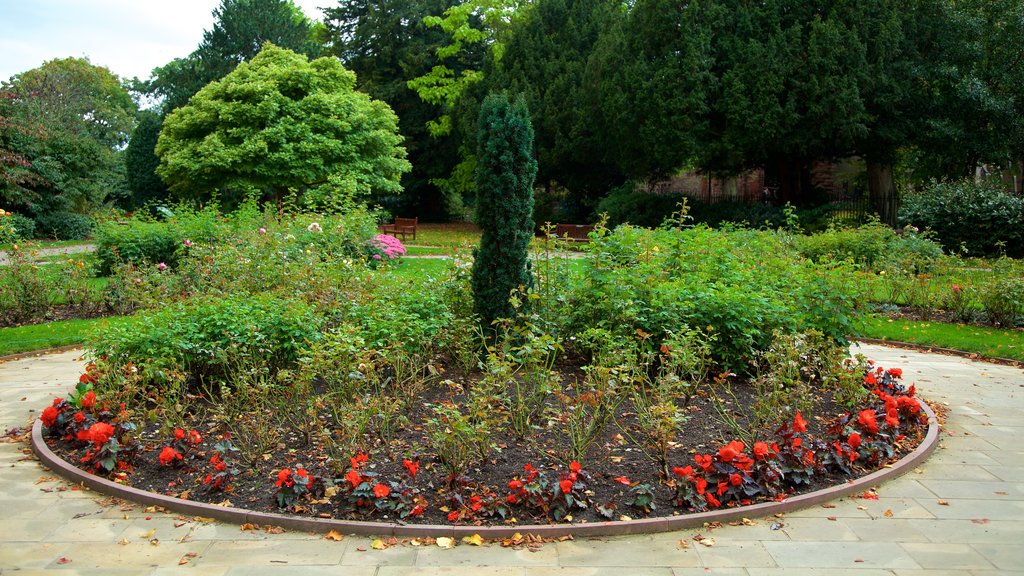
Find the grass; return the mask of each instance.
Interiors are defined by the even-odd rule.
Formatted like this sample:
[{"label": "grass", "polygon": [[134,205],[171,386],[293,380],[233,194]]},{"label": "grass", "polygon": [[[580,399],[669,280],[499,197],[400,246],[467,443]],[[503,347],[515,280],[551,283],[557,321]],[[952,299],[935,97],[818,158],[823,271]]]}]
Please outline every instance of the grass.
[{"label": "grass", "polygon": [[872,315],[866,318],[862,330],[861,336],[882,340],[902,341],[921,345],[955,349],[987,356],[1024,361],[1024,331],[942,323],[941,322],[901,320]]},{"label": "grass", "polygon": [[[31,240],[28,244],[33,249],[53,248],[92,244],[94,240],[86,239],[84,240]],[[12,249],[14,244],[10,243],[6,244],[0,244],[0,251],[6,251]],[[20,246],[24,246],[27,243],[25,241],[16,243]]]},{"label": "grass", "polygon": [[5,355],[42,349],[79,344],[84,343],[95,329],[123,321],[124,317],[109,317],[109,318],[57,321],[48,323],[0,329],[0,355]]}]

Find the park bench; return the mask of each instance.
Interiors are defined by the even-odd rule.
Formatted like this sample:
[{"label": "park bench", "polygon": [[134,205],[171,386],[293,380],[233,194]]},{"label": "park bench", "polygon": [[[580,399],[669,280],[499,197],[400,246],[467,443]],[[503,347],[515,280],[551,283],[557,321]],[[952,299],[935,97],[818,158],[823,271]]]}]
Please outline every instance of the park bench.
[{"label": "park bench", "polygon": [[401,236],[402,241],[406,240],[407,235],[411,235],[412,239],[415,240],[416,236],[418,221],[418,217],[412,218],[406,218],[396,217],[393,223],[387,224],[382,224],[380,228],[383,234],[391,235],[397,238]]},{"label": "park bench", "polygon": [[574,224],[555,224],[553,235],[559,239],[575,242],[590,242],[589,233],[594,230],[594,225]]}]

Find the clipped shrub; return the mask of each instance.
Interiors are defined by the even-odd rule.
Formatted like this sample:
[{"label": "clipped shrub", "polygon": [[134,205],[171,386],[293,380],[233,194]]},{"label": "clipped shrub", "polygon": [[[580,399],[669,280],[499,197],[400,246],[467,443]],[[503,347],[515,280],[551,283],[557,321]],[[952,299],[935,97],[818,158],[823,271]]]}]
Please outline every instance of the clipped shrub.
[{"label": "clipped shrub", "polygon": [[949,252],[965,251],[969,256],[994,256],[1005,250],[1006,255],[1013,257],[1024,257],[1024,198],[1010,194],[994,183],[977,183],[968,180],[953,182],[936,182],[925,190],[905,196],[899,214],[900,223],[932,231],[937,241]]},{"label": "clipped shrub", "polygon": [[133,220],[126,223],[106,222],[99,226],[96,239],[97,243],[96,255],[101,274],[108,275],[119,264],[131,264],[136,265],[164,263],[170,267],[176,267],[184,240],[181,232],[167,223]]},{"label": "clipped shrub", "polygon": [[898,234],[887,226],[876,221],[856,228],[832,228],[817,234],[797,237],[797,246],[801,254],[815,262],[822,263],[831,260],[845,260],[853,262],[866,269],[876,271],[894,267],[916,273],[928,271],[942,254],[942,249],[938,244],[910,230]]},{"label": "clipped shrub", "polygon": [[524,99],[511,103],[504,94],[492,94],[483,101],[478,119],[479,141],[477,152],[477,223],[482,231],[480,246],[475,250],[472,280],[475,308],[486,328],[497,318],[512,318],[515,312],[509,303],[510,293],[520,287],[530,289],[532,281],[527,252],[533,236],[533,184],[538,168],[532,153],[534,133]]},{"label": "clipped shrub", "polygon": [[54,238],[58,240],[80,240],[88,238],[92,233],[96,223],[88,215],[62,211],[57,212],[41,214],[36,217],[36,235],[40,237],[44,236]]},{"label": "clipped shrub", "polygon": [[138,315],[129,322],[114,326],[100,334],[92,344],[93,354],[119,366],[131,362],[141,367],[146,379],[157,385],[167,380],[170,373],[184,373],[199,381],[220,382],[235,368],[242,365],[258,365],[273,371],[294,363],[311,342],[319,339],[319,321],[308,306],[298,301],[267,295],[235,294],[216,299],[202,298],[182,302],[151,312]]}]

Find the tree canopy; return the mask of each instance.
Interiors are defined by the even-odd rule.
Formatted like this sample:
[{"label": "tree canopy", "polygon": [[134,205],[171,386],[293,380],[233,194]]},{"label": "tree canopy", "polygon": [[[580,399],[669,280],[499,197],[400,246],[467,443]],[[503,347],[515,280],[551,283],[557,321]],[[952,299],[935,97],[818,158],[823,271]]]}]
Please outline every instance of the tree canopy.
[{"label": "tree canopy", "polygon": [[136,106],[120,80],[106,68],[92,65],[87,59],[69,58],[48,61],[38,68],[21,73],[4,82],[0,91],[0,159],[4,174],[0,181],[0,196],[13,208],[35,216],[45,213],[73,211],[84,212],[99,205],[111,194],[124,189],[124,174],[119,155],[132,127]]},{"label": "tree canopy", "polygon": [[157,172],[175,195],[188,198],[205,198],[215,193],[230,205],[251,194],[280,199],[291,190],[301,193],[307,203],[319,206],[367,195],[399,192],[401,175],[410,169],[397,127],[397,117],[387,105],[355,90],[356,77],[334,58],[322,58],[311,61],[297,53],[268,44],[255,58],[238,66],[233,72],[201,89],[187,104],[167,116],[155,149],[161,160]]}]

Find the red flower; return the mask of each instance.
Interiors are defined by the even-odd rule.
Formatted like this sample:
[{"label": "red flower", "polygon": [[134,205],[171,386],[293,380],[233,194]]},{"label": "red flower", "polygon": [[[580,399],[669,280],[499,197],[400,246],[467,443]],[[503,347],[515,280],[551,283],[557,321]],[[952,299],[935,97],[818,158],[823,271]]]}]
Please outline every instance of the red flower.
[{"label": "red flower", "polygon": [[453,522],[457,521],[459,517],[459,513],[457,511],[453,511],[448,514],[447,518],[449,522]]},{"label": "red flower", "polygon": [[353,489],[358,487],[362,481],[362,477],[360,473],[355,469],[351,469],[345,474],[345,479],[349,482]]},{"label": "red flower", "polygon": [[415,505],[410,512],[410,516],[419,516],[423,514],[425,510],[425,508],[421,505]]},{"label": "red flower", "polygon": [[174,432],[173,433],[176,440],[184,440],[184,439],[186,435],[184,430],[180,428],[175,428]]},{"label": "red flower", "polygon": [[350,458],[350,464],[353,469],[359,469],[364,464],[368,461],[368,457],[365,453],[361,453],[356,456]]},{"label": "red flower", "polygon": [[80,424],[85,421],[86,417],[82,412],[77,412],[74,416],[74,421],[79,424]]},{"label": "red flower", "polygon": [[887,414],[885,418],[885,424],[893,428],[897,428],[899,425],[899,420],[897,416]]},{"label": "red flower", "polygon": [[877,380],[873,374],[869,373],[864,379],[864,382],[870,386],[874,386],[877,385]]},{"label": "red flower", "polygon": [[301,478],[308,478],[309,476],[308,472],[303,468],[298,468],[296,471],[296,475]]},{"label": "red flower", "polygon": [[920,410],[919,402],[915,399],[908,396],[902,396],[897,399],[898,407],[901,409],[906,410],[913,414],[917,414]]},{"label": "red flower", "polygon": [[704,495],[707,487],[707,483],[706,479],[702,478],[696,478],[696,489],[699,494]]},{"label": "red flower", "polygon": [[713,459],[711,455],[696,455],[694,458],[697,465],[701,467],[704,471],[708,471],[711,467]]},{"label": "red flower", "polygon": [[574,461],[570,463],[569,468],[572,473],[578,473],[580,472],[582,468],[579,462]]},{"label": "red flower", "polygon": [[734,473],[730,475],[729,481],[732,486],[738,486],[742,484],[743,480],[739,474]]},{"label": "red flower", "polygon": [[86,384],[93,383],[95,382],[94,378],[89,374],[85,373],[80,376],[79,382],[82,383]]},{"label": "red flower", "polygon": [[44,425],[49,428],[54,426],[58,417],[60,413],[57,408],[51,405],[45,408],[42,413],[40,418]]},{"label": "red flower", "polygon": [[91,409],[95,404],[97,398],[95,392],[89,389],[81,398],[81,406],[86,409]]},{"label": "red flower", "polygon": [[718,453],[719,460],[726,463],[731,462],[737,455],[731,444],[721,448]]},{"label": "red flower", "polygon": [[389,495],[391,491],[389,487],[381,483],[377,483],[373,488],[373,492],[375,497],[379,499],[381,498],[385,498]]},{"label": "red flower", "polygon": [[[618,476],[620,477],[615,477],[613,480],[618,483],[628,486],[632,484],[631,480],[627,477],[623,476]],[[673,470],[679,470],[681,469],[677,468]]]},{"label": "red flower", "polygon": [[753,451],[754,456],[758,460],[762,460],[766,458],[769,454],[770,450],[766,442],[758,442],[754,444]]},{"label": "red flower", "polygon": [[861,441],[861,436],[857,433],[853,433],[848,436],[847,443],[851,448],[856,449],[860,447]]},{"label": "red flower", "polygon": [[860,412],[858,416],[858,422],[861,426],[863,430],[871,434],[874,434],[878,432],[878,427],[874,409],[865,409]]},{"label": "red flower", "polygon": [[470,507],[472,511],[477,512],[484,506],[479,495],[473,495],[470,499]]},{"label": "red flower", "polygon": [[419,466],[420,465],[418,461],[412,461],[407,459],[403,459],[402,465],[406,470],[411,478],[415,479]]},{"label": "red flower", "polygon": [[178,460],[182,459],[181,455],[171,446],[165,446],[159,454],[159,461],[162,466],[167,466]]},{"label": "red flower", "polygon": [[685,467],[674,467],[672,471],[676,475],[680,477],[692,477],[694,474],[694,470],[692,466],[689,465]]},{"label": "red flower", "polygon": [[198,431],[192,430],[189,434],[189,442],[194,446],[198,445],[202,441],[202,437]]},{"label": "red flower", "polygon": [[793,427],[794,432],[806,432],[806,421],[803,419],[801,413],[797,412],[794,418]]},{"label": "red flower", "polygon": [[88,431],[88,437],[96,446],[100,446],[106,443],[114,433],[114,427],[109,424],[101,422],[97,422],[91,426]]},{"label": "red flower", "polygon": [[522,490],[523,486],[522,482],[516,479],[512,479],[508,484],[509,489],[517,491]]},{"label": "red flower", "polygon": [[572,490],[573,486],[573,482],[570,480],[563,480],[558,484],[563,494],[569,494]]},{"label": "red flower", "polygon": [[507,503],[511,504],[515,504],[518,503],[518,499],[516,495],[517,494],[509,494],[506,498]]},{"label": "red flower", "polygon": [[891,376],[895,378],[902,378],[902,369],[900,368],[891,368],[887,371],[890,376]]},{"label": "red flower", "polygon": [[706,492],[704,495],[707,502],[710,507],[717,507],[721,506],[721,502],[710,492]]},{"label": "red flower", "polygon": [[278,479],[275,483],[276,486],[281,487],[290,487],[294,485],[294,481],[291,477],[292,473],[291,469],[285,468],[280,470],[278,474]]},{"label": "red flower", "polygon": [[907,395],[912,397],[915,395],[916,391],[916,385],[912,384],[908,389],[907,391]]}]

